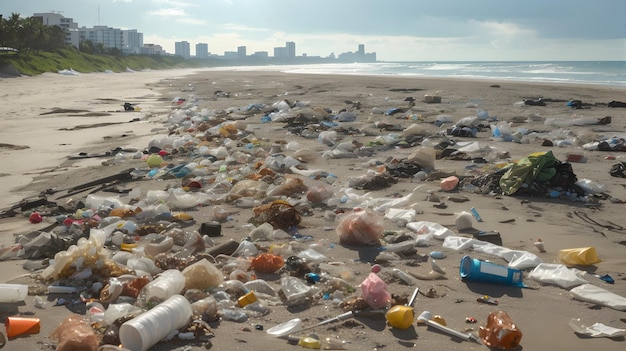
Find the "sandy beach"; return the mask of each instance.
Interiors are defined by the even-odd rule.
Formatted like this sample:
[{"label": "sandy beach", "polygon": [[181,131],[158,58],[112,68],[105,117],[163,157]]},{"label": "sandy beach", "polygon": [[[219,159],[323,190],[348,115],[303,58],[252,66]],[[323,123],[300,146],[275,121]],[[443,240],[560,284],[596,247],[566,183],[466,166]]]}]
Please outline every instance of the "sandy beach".
[{"label": "sandy beach", "polygon": [[[198,231],[202,222],[221,221],[221,236],[210,238],[217,245],[232,240],[240,242],[252,232],[253,207],[241,205],[246,196],[214,197],[209,188],[221,178],[235,185],[246,166],[266,162],[271,154],[305,158],[300,174],[281,175],[265,186],[270,190],[286,177],[299,179],[306,189],[283,197],[303,213],[296,234],[256,242],[263,251],[274,245],[290,244],[294,254],[314,243],[331,243],[325,254],[354,273],[349,283],[357,289],[344,295],[345,300],[360,296],[359,285],[369,274],[381,247],[341,245],[336,229],[342,216],[357,208],[373,208],[374,199],[411,199],[398,208],[417,210],[410,222],[425,221],[447,227],[455,236],[472,237],[472,231],[456,228],[457,215],[475,208],[483,220],[471,222],[474,230],[499,232],[504,247],[532,253],[544,263],[558,263],[559,250],[593,246],[601,262],[576,268],[586,271],[585,280],[622,297],[626,296],[626,220],[622,217],[626,203],[626,178],[610,176],[611,167],[625,158],[621,151],[586,150],[581,146],[595,140],[626,136],[626,109],[607,107],[609,101],[625,101],[625,89],[597,86],[399,77],[304,75],[269,72],[176,70],[113,74],[47,75],[0,80],[2,128],[0,132],[0,209],[56,188],[46,199],[68,207],[86,199],[89,190],[69,195],[67,189],[130,169],[149,170],[144,157],[131,158],[147,149],[154,138],[189,136],[189,140],[163,161],[175,165],[201,162],[203,146],[212,150],[224,145],[224,134],[208,135],[217,129],[199,127],[201,120],[234,123],[241,127],[228,151],[254,150],[241,158],[247,162],[233,161],[226,166],[227,177],[219,178],[219,171],[210,167],[195,178],[206,187],[198,191],[212,199],[198,206],[175,211],[189,214],[195,222],[184,231]],[[625,311],[573,299],[568,290],[527,278],[530,269],[524,269],[526,288],[462,281],[458,274],[461,258],[466,255],[506,266],[506,260],[480,252],[443,248],[443,240],[431,239],[427,247],[417,247],[415,255],[380,261],[380,274],[392,295],[407,297],[419,286],[421,292],[414,305],[416,314],[426,311],[442,316],[451,328],[477,335],[491,311],[505,310],[523,333],[518,350],[624,350],[625,339],[579,337],[567,324],[573,318],[580,318],[586,324],[601,323],[615,328],[626,329]],[[572,201],[564,195],[560,197],[483,194],[461,190],[442,192],[441,180],[451,175],[467,179],[538,152],[551,151],[557,160],[569,160],[577,178],[602,188],[601,194]],[[311,305],[287,306],[283,303],[270,304],[268,314],[252,316],[245,322],[219,321],[209,322],[214,336],[187,340],[175,339],[155,345],[151,350],[248,350],[264,348],[293,349],[303,348],[267,335],[266,330],[296,317],[309,326],[344,312],[337,304],[317,297]],[[415,323],[406,330],[389,327],[383,315],[365,315],[310,330],[323,338],[342,340],[347,350],[389,350],[417,348],[432,350],[483,350],[489,347],[459,340]],[[84,303],[55,306],[58,297],[77,299],[77,295],[45,295],[46,308],[35,308],[32,293],[20,304],[0,304],[0,319],[17,314],[41,319],[41,332],[9,340],[4,349],[54,350],[57,344],[48,337],[65,316],[74,312],[85,313]],[[459,146],[473,145],[480,150],[436,159],[425,179],[397,177],[381,188],[346,191],[355,180],[390,166],[390,160],[403,160],[413,155],[423,144],[435,145],[452,140]],[[54,217],[45,217],[41,223],[31,224],[26,211],[0,219],[0,248],[14,244],[14,235],[47,229],[56,223]],[[142,178],[116,185],[144,199],[149,191],[181,188],[190,178],[163,177],[159,179]],[[0,261],[0,282],[34,282],[33,273],[23,268],[26,259]],[[415,279],[410,285],[391,274],[395,268],[423,277],[431,271],[428,254],[440,250],[446,257],[436,261],[447,274],[436,280]],[[484,127],[477,127],[475,136],[449,135],[445,131],[464,118],[484,115]],[[521,143],[498,139],[488,126],[503,122],[514,131],[535,131]],[[386,239],[403,234],[413,237],[417,234],[404,226],[405,222],[384,219],[384,209],[380,216]],[[320,185],[332,190],[334,203],[311,204],[304,194]],[[343,142],[362,147],[365,153],[348,157],[331,157],[334,146]],[[216,118],[183,119],[173,126],[171,112],[186,106],[193,113]],[[277,104],[290,104],[291,126],[277,114],[265,119]],[[285,273],[258,274],[278,292]],[[92,195],[114,197],[128,205],[132,200],[126,191],[119,194],[101,191]],[[326,116],[338,115],[343,110],[352,114],[334,125],[321,123]],[[609,124],[570,125],[573,120],[600,119],[611,116]],[[326,127],[339,132],[325,145],[317,137]],[[121,112],[124,101],[137,104],[141,111]],[[476,302],[483,294],[498,300],[498,306]],[[543,98],[545,106],[532,106],[519,102]],[[583,108],[577,110],[566,105],[569,100],[582,100]],[[257,205],[280,196],[250,198]],[[424,103],[426,95],[440,97],[440,103]],[[105,153],[120,147],[127,158]],[[544,242],[545,252],[538,251],[534,244],[539,238]],[[615,284],[608,284],[597,276],[612,276]],[[185,99],[181,106],[171,103],[177,98]],[[467,317],[476,318],[477,324],[466,323]],[[388,144],[403,137],[407,143]],[[296,121],[311,124],[299,129]],[[314,170],[317,177],[301,175]]]}]

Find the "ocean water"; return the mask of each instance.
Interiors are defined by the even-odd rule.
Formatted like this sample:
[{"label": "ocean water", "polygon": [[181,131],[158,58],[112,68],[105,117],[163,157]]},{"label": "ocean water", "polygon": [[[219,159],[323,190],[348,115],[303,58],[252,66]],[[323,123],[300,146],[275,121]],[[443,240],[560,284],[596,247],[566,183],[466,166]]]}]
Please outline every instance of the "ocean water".
[{"label": "ocean water", "polygon": [[365,63],[339,63],[271,66],[221,67],[215,69],[222,70],[249,70],[278,71],[292,73],[317,74],[402,76],[445,78],[485,79],[499,81],[509,80],[514,81],[574,84],[587,84],[626,87],[626,61],[556,61],[552,62],[542,61],[498,62],[471,62],[387,62]]}]

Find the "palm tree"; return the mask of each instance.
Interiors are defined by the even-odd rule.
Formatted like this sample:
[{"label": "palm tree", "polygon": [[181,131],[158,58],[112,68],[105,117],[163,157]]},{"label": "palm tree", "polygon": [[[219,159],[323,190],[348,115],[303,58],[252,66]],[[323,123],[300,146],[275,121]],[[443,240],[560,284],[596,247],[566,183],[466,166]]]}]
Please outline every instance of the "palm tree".
[{"label": "palm tree", "polygon": [[6,20],[3,20],[3,37],[4,45],[18,49],[19,49],[19,45],[18,34],[21,26],[21,22],[20,15],[16,13],[12,13],[10,17]]}]

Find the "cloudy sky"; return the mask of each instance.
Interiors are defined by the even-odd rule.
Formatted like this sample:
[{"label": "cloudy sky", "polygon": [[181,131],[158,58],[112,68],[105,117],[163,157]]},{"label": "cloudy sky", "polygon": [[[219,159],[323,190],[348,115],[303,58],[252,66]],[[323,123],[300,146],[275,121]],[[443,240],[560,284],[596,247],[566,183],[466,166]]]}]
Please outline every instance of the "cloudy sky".
[{"label": "cloudy sky", "polygon": [[258,51],[266,51],[272,56],[274,47],[284,46],[287,41],[296,42],[296,55],[323,56],[357,50],[358,44],[365,44],[366,52],[376,52],[380,61],[433,61],[568,60],[626,60],[626,0],[322,0],[21,0],[0,0],[0,12],[7,18],[12,12],[27,17],[37,12],[57,11],[82,26],[91,27],[98,24],[125,29],[135,29],[144,34],[144,43],[160,44],[168,52],[173,53],[175,41],[189,41],[193,56],[196,43],[208,43],[210,53],[222,54],[226,51],[236,51],[238,46],[245,45],[249,54]]}]

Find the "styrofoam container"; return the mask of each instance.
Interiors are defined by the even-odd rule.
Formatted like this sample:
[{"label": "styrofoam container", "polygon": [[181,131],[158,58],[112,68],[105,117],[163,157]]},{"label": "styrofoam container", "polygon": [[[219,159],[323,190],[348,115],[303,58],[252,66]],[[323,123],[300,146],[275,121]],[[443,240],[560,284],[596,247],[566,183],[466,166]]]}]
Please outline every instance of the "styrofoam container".
[{"label": "styrofoam container", "polygon": [[149,349],[172,332],[185,326],[189,321],[192,316],[192,307],[188,300],[184,297],[178,294],[172,296],[157,306],[122,324],[119,331],[120,340],[124,348],[134,351],[145,351]]}]

